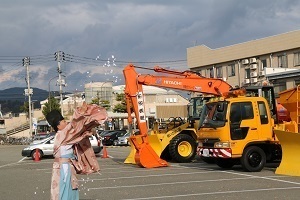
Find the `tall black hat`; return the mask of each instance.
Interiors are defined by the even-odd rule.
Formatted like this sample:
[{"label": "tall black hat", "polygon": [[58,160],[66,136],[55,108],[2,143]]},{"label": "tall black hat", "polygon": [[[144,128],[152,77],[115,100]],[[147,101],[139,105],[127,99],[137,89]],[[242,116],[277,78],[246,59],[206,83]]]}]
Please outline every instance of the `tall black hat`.
[{"label": "tall black hat", "polygon": [[60,121],[64,119],[60,112],[57,110],[53,110],[47,114],[46,119],[49,124],[53,127],[56,132],[57,132],[57,126],[59,125]]}]

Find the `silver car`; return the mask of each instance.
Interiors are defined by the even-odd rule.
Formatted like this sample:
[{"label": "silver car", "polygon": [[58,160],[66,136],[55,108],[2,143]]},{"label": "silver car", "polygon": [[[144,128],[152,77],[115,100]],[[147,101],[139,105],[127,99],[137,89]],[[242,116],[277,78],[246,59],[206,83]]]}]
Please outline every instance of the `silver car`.
[{"label": "silver car", "polygon": [[[23,149],[21,153],[23,157],[32,157],[33,160],[35,160],[36,154],[38,151],[39,160],[44,156],[53,156],[54,140],[54,136],[51,136],[49,137],[42,140],[41,139],[39,143],[32,143],[28,146]],[[100,153],[103,147],[101,140],[98,139],[96,135],[95,137],[94,135],[89,137],[91,144],[92,147],[95,153],[95,154]]]},{"label": "silver car", "polygon": [[43,156],[48,156],[53,155],[54,137],[55,136],[51,136],[51,137],[46,138],[36,143],[32,143],[28,146],[23,149],[21,154],[25,157],[32,157],[33,160],[35,160],[36,155],[37,151],[39,152],[38,155],[40,160]]},{"label": "silver car", "polygon": [[118,140],[115,140],[114,143],[115,146],[127,145],[128,146],[130,145],[129,140],[130,134],[129,132],[124,135],[125,136],[118,137]]}]

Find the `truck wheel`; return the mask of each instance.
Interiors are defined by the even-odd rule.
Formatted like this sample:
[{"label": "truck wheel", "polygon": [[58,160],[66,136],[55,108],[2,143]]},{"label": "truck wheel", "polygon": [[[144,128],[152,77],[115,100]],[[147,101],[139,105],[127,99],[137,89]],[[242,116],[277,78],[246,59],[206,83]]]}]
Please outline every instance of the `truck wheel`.
[{"label": "truck wheel", "polygon": [[220,167],[224,169],[231,169],[234,165],[235,163],[233,159],[227,158],[229,159],[223,159],[220,158],[216,159],[216,164]]},{"label": "truck wheel", "polygon": [[243,155],[241,159],[241,164],[244,170],[246,171],[253,172],[257,172],[261,171],[264,167],[266,162],[266,156],[263,150],[260,148],[256,146],[250,146],[245,149]]},{"label": "truck wheel", "polygon": [[33,150],[31,154],[32,159],[35,160],[35,157],[38,156],[38,160],[41,160],[42,156],[43,155],[41,150],[38,150],[38,153],[36,153],[36,150]]},{"label": "truck wheel", "polygon": [[194,138],[188,135],[184,134],[180,134],[176,136],[170,141],[169,148],[169,152],[173,160],[180,163],[184,163],[191,162],[192,159],[194,159],[196,152],[196,142]]}]

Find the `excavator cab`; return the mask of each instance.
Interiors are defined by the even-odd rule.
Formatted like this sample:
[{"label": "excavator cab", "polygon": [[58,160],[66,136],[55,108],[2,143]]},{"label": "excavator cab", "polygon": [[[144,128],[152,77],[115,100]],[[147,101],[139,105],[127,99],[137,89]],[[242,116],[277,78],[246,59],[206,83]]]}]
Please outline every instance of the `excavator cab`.
[{"label": "excavator cab", "polygon": [[190,101],[188,105],[188,118],[199,119],[201,115],[203,108],[204,105],[212,98],[214,97],[210,96],[198,96],[190,99]]},{"label": "excavator cab", "polygon": [[192,97],[188,105],[188,119],[191,128],[195,128],[196,130],[199,128],[203,121],[200,120],[204,110],[206,109],[206,103],[210,101],[214,97],[210,95],[208,96],[202,96]]}]

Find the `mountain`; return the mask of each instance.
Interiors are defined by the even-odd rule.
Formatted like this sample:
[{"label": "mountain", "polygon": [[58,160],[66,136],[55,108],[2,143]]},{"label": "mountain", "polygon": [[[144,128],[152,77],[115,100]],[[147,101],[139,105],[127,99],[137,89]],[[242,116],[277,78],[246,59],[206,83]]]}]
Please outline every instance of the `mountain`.
[{"label": "mountain", "polygon": [[[15,88],[4,89],[6,90],[0,90],[0,103],[1,107],[0,107],[3,114],[7,113],[8,112],[16,113],[20,113],[20,107],[25,104],[24,103],[24,102],[28,102],[28,96],[24,96],[24,90],[28,88],[17,87],[13,87]],[[41,108],[40,101],[47,99],[50,93],[46,90],[41,89],[37,88],[32,88],[33,90],[33,95],[31,96],[31,100],[34,104],[34,108]],[[58,94],[58,91],[54,93]]]}]

